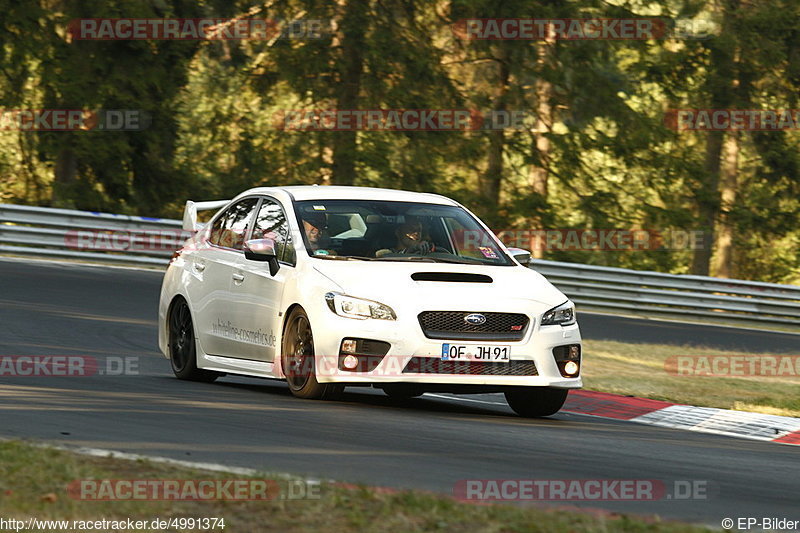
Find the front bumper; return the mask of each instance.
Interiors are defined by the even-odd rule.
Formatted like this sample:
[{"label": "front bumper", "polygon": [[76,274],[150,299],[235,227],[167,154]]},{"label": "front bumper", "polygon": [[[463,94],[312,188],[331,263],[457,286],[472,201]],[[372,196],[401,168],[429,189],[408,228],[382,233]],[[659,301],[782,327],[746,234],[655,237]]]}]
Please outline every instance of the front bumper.
[{"label": "front bumper", "polygon": [[[553,348],[569,344],[582,344],[578,325],[562,326],[540,326],[536,318],[519,341],[460,340],[430,339],[425,336],[417,321],[356,320],[330,314],[323,316],[324,326],[321,331],[319,327],[314,327],[317,381],[325,383],[351,383],[366,384],[401,383],[457,385],[510,386],[541,386],[563,388],[582,388],[582,377],[566,378],[561,375],[553,354]],[[532,361],[535,365],[535,375],[498,375],[503,369],[493,374],[460,372],[454,375],[441,370],[430,373],[432,368],[448,368],[441,364],[442,343],[459,344],[510,345],[510,363],[495,363],[495,365],[511,365],[521,361]],[[341,341],[346,338],[360,338],[390,343],[389,351],[372,370],[360,372],[342,369],[339,360]],[[412,371],[420,368],[418,359],[409,364],[412,358],[425,358],[422,367],[428,369],[428,373]],[[528,368],[532,365],[514,365]]]}]

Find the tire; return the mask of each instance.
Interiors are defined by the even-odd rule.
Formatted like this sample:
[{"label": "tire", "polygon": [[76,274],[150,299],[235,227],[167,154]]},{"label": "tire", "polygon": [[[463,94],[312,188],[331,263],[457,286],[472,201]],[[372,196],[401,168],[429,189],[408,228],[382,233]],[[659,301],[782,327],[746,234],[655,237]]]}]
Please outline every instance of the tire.
[{"label": "tire", "polygon": [[558,412],[562,407],[565,402],[568,395],[568,389],[545,387],[520,387],[505,391],[505,396],[508,404],[519,416],[531,418],[550,416]]},{"label": "tire", "polygon": [[172,306],[168,320],[169,349],[171,366],[174,373],[178,379],[210,383],[219,377],[219,373],[197,368],[196,353],[196,345],[193,324],[190,310],[185,300],[180,298]]},{"label": "tire", "polygon": [[421,396],[425,391],[411,384],[398,383],[396,384],[386,384],[381,387],[384,393],[392,399],[395,400],[405,400]]},{"label": "tire", "polygon": [[313,335],[310,323],[306,313],[302,308],[297,307],[290,314],[287,320],[282,341],[281,362],[284,374],[291,393],[298,398],[311,399],[330,399],[341,393],[345,387],[340,385],[319,383],[316,378]]}]

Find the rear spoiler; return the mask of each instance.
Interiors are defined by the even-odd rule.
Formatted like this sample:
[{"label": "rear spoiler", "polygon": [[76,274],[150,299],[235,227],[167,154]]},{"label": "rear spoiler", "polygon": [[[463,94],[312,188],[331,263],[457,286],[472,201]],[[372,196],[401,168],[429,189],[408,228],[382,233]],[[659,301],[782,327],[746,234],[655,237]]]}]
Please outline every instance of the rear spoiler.
[{"label": "rear spoiler", "polygon": [[203,224],[197,222],[197,212],[204,210],[213,210],[222,208],[230,202],[230,200],[221,200],[201,202],[194,202],[190,200],[186,202],[183,217],[183,230],[195,232],[203,228]]}]

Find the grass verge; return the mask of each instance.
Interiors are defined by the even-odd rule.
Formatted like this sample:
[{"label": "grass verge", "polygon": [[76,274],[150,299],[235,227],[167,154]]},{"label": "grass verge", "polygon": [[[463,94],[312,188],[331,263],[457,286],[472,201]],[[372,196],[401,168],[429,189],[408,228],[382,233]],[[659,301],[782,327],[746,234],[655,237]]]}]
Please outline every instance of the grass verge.
[{"label": "grass verge", "polygon": [[[797,393],[800,380],[799,376],[777,377],[761,376],[743,377],[681,376],[668,372],[664,363],[669,357],[678,355],[703,356],[722,356],[745,355],[741,353],[694,347],[651,344],[635,344],[610,341],[584,340],[585,365],[582,370],[585,389],[643,397],[693,405],[748,411],[786,416],[800,417],[800,397]],[[749,356],[772,355],[766,354],[745,354]]]},{"label": "grass verge", "polygon": [[[66,487],[75,480],[165,479],[176,480],[248,479],[244,476],[199,470],[148,461],[90,457],[55,449],[38,447],[16,441],[0,442],[0,513],[6,519],[74,520],[148,520],[181,517],[224,517],[225,528],[212,530],[225,533],[275,531],[292,533],[305,531],[370,532],[389,531],[530,532],[636,532],[691,533],[709,530],[686,524],[660,521],[622,515],[579,512],[507,505],[478,505],[459,502],[444,496],[415,491],[390,492],[364,487],[344,487],[322,484],[317,499],[253,501],[85,501],[68,496]],[[167,531],[199,531],[199,529],[172,529]],[[79,529],[60,529],[73,532]]]}]

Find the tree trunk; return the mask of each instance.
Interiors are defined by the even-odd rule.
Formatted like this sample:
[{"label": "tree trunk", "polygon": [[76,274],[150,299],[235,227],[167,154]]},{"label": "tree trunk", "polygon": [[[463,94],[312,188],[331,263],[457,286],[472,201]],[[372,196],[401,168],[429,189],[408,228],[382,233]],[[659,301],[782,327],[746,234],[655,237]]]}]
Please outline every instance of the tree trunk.
[{"label": "tree trunk", "polygon": [[[484,207],[487,213],[497,213],[500,202],[500,194],[503,177],[504,167],[503,161],[505,144],[505,133],[502,128],[494,124],[492,125],[498,129],[492,129],[488,132],[489,144],[487,166],[485,173],[479,180],[480,192],[484,202]],[[510,74],[508,62],[508,55],[504,46],[500,45],[494,57],[498,65],[496,83],[493,93],[492,103],[493,119],[498,116],[498,112],[507,112],[507,98]]]},{"label": "tree trunk", "polygon": [[[541,113],[547,113],[549,116],[549,105],[545,106],[540,105],[536,108],[540,115],[536,122],[536,130],[534,134],[534,143],[535,151],[538,155],[540,164],[532,163],[530,167],[530,172],[532,188],[533,193],[538,195],[546,200],[548,196],[548,171],[547,167],[551,148],[549,138],[545,135],[546,131],[545,119],[541,119]],[[542,90],[542,94],[550,91],[551,87],[549,83],[546,82],[542,84],[548,86]]]},{"label": "tree trunk", "polygon": [[480,181],[480,188],[481,196],[484,200],[484,208],[489,212],[496,213],[500,202],[500,190],[503,173],[503,160],[505,140],[503,129],[488,132],[489,138],[488,160],[486,170]]},{"label": "tree trunk", "polygon": [[[542,72],[549,61],[555,41],[554,36],[549,36],[546,40],[537,46],[538,57],[537,62],[539,75],[535,82],[536,120],[533,132],[533,152],[536,160],[530,164],[529,174],[531,179],[531,189],[533,194],[540,197],[545,204],[548,197],[548,168],[551,149],[551,143],[547,136],[553,124],[553,116],[551,102],[553,88],[550,82],[542,78]],[[538,245],[531,250],[533,258],[540,259],[544,256],[544,248]],[[543,229],[544,222],[540,213],[535,213],[533,218],[538,229]]]},{"label": "tree trunk", "polygon": [[720,131],[711,131],[706,134],[706,149],[704,165],[705,176],[699,188],[695,193],[695,197],[698,207],[698,220],[700,228],[704,233],[703,245],[694,251],[692,260],[691,273],[697,275],[710,275],[710,262],[715,242],[714,230],[719,210],[719,192],[720,162],[724,133]]},{"label": "tree trunk", "polygon": [[321,185],[331,185],[332,181],[333,150],[328,146],[321,143],[318,155],[319,167],[321,170]]},{"label": "tree trunk", "polygon": [[721,168],[720,190],[721,210],[719,220],[715,230],[716,238],[716,248],[713,271],[715,276],[728,278],[735,277],[733,262],[733,249],[734,227],[730,217],[730,213],[736,201],[737,185],[738,159],[740,149],[738,135],[734,132],[726,136],[723,146],[723,160]]},{"label": "tree trunk", "polygon": [[[719,188],[721,163],[724,135],[724,131],[708,131],[706,139],[706,149],[704,165],[705,175],[694,195],[698,209],[699,228],[706,233],[702,246],[693,252],[691,272],[696,275],[709,275],[713,250],[716,244],[715,230],[720,212],[721,201]],[[735,33],[733,29],[733,14],[738,6],[738,0],[728,0],[721,4],[722,16],[721,38],[709,41],[710,57],[709,73],[706,83],[710,96],[709,107],[713,109],[729,109],[736,103],[735,90],[737,84],[735,52],[736,48]]]},{"label": "tree trunk", "polygon": [[51,202],[51,207],[74,207],[74,199],[70,196],[72,185],[74,184],[77,172],[77,159],[73,151],[67,147],[63,147],[58,153],[54,169],[54,179],[52,187]]},{"label": "tree trunk", "polygon": [[[358,107],[363,67],[363,56],[365,29],[369,21],[369,0],[348,0],[342,4],[344,11],[341,23],[341,43],[339,88],[337,92],[336,103],[337,110],[352,110]],[[333,135],[332,145],[333,157],[331,182],[338,185],[352,185],[355,181],[357,150],[357,131],[335,131]]]}]

